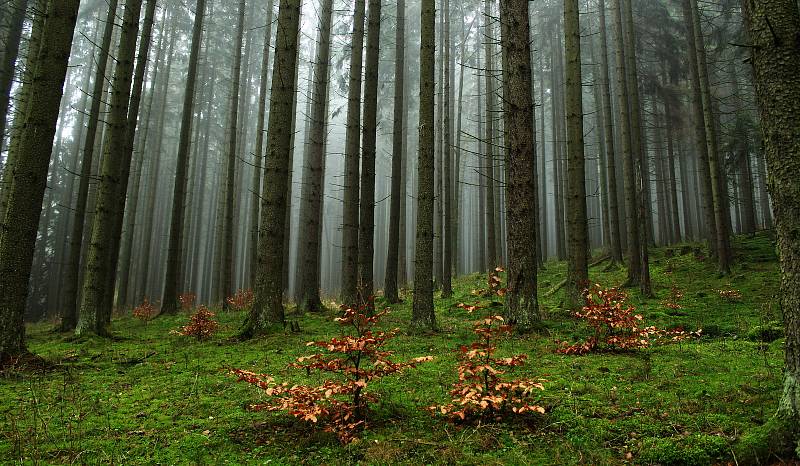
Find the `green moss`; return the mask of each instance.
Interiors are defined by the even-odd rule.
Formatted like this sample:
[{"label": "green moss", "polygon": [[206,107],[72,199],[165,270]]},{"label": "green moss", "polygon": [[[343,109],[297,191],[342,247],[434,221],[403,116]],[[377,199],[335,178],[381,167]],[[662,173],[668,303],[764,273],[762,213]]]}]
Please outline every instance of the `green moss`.
[{"label": "green moss", "polygon": [[747,337],[750,341],[763,342],[772,342],[784,337],[784,331],[783,324],[778,321],[772,321],[766,324],[755,326],[747,333]]},{"label": "green moss", "polygon": [[702,466],[716,463],[727,455],[729,449],[726,440],[718,436],[702,434],[694,434],[686,437],[647,439],[644,443],[641,456],[637,459],[644,464],[658,464],[666,466],[674,465],[691,466]]},{"label": "green moss", "polygon": [[[456,348],[472,341],[470,322],[479,317],[454,306],[478,300],[471,291],[485,287],[485,274],[475,274],[454,280],[454,297],[436,302],[441,332],[417,337],[405,333],[410,316],[411,297],[407,289],[382,326],[402,330],[389,346],[399,360],[430,354],[437,359],[397,377],[389,377],[369,387],[383,402],[375,406],[361,441],[344,448],[331,436],[280,413],[251,412],[246,408],[263,395],[247,384],[238,384],[226,371],[232,367],[267,373],[289,383],[319,383],[320,378],[285,367],[296,358],[310,353],[304,342],[327,339],[342,331],[332,320],[337,310],[297,316],[301,333],[278,333],[241,343],[233,339],[246,316],[242,313],[219,313],[220,333],[211,341],[198,343],[168,333],[186,322],[188,316],[161,317],[145,325],[127,316],[113,321],[114,339],[58,337],[47,324],[29,326],[30,350],[60,364],[59,370],[40,374],[4,372],[0,384],[0,463],[249,464],[353,464],[618,464],[631,452],[641,463],[649,446],[660,452],[652,461],[733,461],[727,442],[744,432],[752,433],[774,413],[782,388],[783,350],[779,344],[761,346],[733,337],[779,316],[764,313],[779,286],[772,242],[764,235],[735,241],[741,257],[773,258],[768,261],[737,262],[734,266],[742,302],[724,303],[714,290],[730,287],[730,280],[716,277],[713,263],[696,261],[691,254],[676,256],[651,268],[657,299],[643,300],[630,288],[630,301],[651,325],[721,330],[713,337],[623,354],[594,354],[578,357],[555,354],[556,341],[577,341],[587,336],[585,327],[560,308],[561,292],[545,298],[544,293],[565,277],[565,264],[549,262],[540,277],[541,306],[549,312],[540,331],[507,339],[497,348],[500,355],[527,353],[529,363],[515,372],[518,377],[540,377],[546,380],[540,402],[548,413],[523,421],[457,427],[432,417],[423,407],[446,403],[456,375]],[[613,287],[625,282],[625,269],[592,268],[591,281]],[[662,303],[673,284],[683,292],[681,315],[671,315]],[[752,445],[767,441],[752,437]]]}]

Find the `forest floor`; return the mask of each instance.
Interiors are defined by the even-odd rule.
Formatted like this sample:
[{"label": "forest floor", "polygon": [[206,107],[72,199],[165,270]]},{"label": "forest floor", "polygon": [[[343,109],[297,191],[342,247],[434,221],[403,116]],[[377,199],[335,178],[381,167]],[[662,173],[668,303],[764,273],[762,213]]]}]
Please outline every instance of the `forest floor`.
[{"label": "forest floor", "polygon": [[[733,461],[736,440],[772,417],[781,387],[783,340],[773,329],[781,325],[777,299],[779,276],[773,240],[765,233],[735,241],[737,259],[731,275],[719,278],[711,261],[696,257],[690,244],[681,256],[681,246],[654,250],[651,262],[655,299],[644,300],[632,289],[630,301],[648,322],[660,326],[704,330],[701,339],[624,353],[606,353],[575,356],[556,354],[557,341],[577,342],[589,334],[585,327],[559,306],[561,292],[540,300],[547,313],[546,328],[537,335],[510,338],[500,345],[500,354],[526,353],[530,359],[515,374],[546,379],[540,401],[547,411],[532,421],[458,426],[432,416],[424,407],[450,402],[448,392],[456,377],[456,349],[472,340],[471,323],[476,317],[455,306],[460,302],[475,302],[472,290],[485,288],[486,276],[476,274],[456,280],[454,298],[435,300],[441,332],[421,337],[402,333],[388,344],[398,360],[433,354],[436,360],[369,386],[383,401],[373,406],[369,427],[356,442],[344,447],[330,434],[310,428],[283,413],[249,412],[246,407],[260,398],[259,390],[228,375],[231,367],[274,375],[278,380],[299,383],[320,379],[285,366],[309,351],[304,342],[331,338],[341,330],[332,320],[336,312],[297,316],[302,331],[241,342],[231,340],[244,316],[240,313],[219,314],[221,330],[211,341],[198,343],[169,333],[187,321],[186,315],[159,318],[146,325],[126,315],[113,321],[116,338],[75,341],[51,332],[52,324],[29,325],[29,348],[58,365],[43,374],[10,370],[0,373],[0,463],[159,464],[389,464],[398,463],[421,464],[706,464]],[[550,262],[539,278],[542,295],[564,278],[565,264]],[[604,271],[603,263],[591,269],[591,280],[607,287],[623,283],[625,270]],[[396,305],[381,325],[406,329],[410,314],[410,294],[403,305]],[[674,285],[682,292],[681,309],[674,310],[662,304]],[[723,299],[718,290],[739,290],[741,299]]]}]

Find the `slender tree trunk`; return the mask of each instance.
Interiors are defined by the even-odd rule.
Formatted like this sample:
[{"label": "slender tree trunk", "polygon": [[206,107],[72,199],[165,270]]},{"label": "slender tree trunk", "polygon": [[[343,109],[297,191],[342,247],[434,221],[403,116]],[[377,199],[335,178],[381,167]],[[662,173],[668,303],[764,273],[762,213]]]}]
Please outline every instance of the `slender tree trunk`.
[{"label": "slender tree trunk", "polygon": [[497,252],[495,197],[494,187],[495,183],[494,162],[494,124],[495,94],[493,61],[494,51],[490,22],[492,18],[492,0],[485,0],[484,21],[485,31],[484,35],[486,62],[485,72],[486,86],[486,133],[485,137],[486,151],[484,162],[486,169],[485,177],[486,185],[486,201],[485,209],[488,253],[487,260],[487,266],[492,269],[499,264],[499,257]]},{"label": "slender tree trunk", "polygon": [[7,208],[4,213],[3,227],[0,231],[0,362],[26,352],[24,316],[38,224],[46,187],[47,172],[51,154],[79,5],[80,0],[63,0],[52,3],[47,12],[47,20],[36,60],[30,60],[32,80],[24,83],[30,100],[30,111],[18,118],[24,118],[24,129],[14,150],[18,151],[9,188]]},{"label": "slender tree trunk", "polygon": [[[15,74],[15,66],[18,56],[24,22],[29,0],[9,0],[7,4],[2,6],[2,13],[8,17],[7,31],[3,38],[5,42],[5,48],[0,54],[0,152],[2,152],[6,128],[6,119],[10,103],[11,90]],[[4,211],[0,210],[0,218]]]},{"label": "slender tree trunk", "polygon": [[[206,0],[198,0],[196,5],[185,93],[182,111],[182,117],[177,156],[176,174],[174,183],[172,209],[164,289],[162,301],[162,314],[176,314],[180,306],[178,299],[180,280],[180,272],[183,253],[182,248],[184,233],[185,204],[188,166],[189,162],[192,128],[194,113],[194,105],[196,81],[197,76]],[[244,0],[240,2],[238,40],[241,43],[244,12]],[[234,78],[234,87],[238,88],[238,80]],[[240,53],[237,57],[241,60]],[[238,94],[238,89],[234,93]]]},{"label": "slender tree trunk", "polygon": [[777,413],[794,432],[791,448],[796,446],[800,422],[800,289],[797,285],[800,281],[800,183],[797,175],[800,170],[800,77],[795,66],[800,62],[800,49],[797,44],[797,33],[800,28],[800,13],[794,0],[764,0],[757,2],[743,2],[745,24],[750,38],[755,90],[760,117],[766,160],[769,170],[769,190],[773,200],[781,274],[781,305],[785,327],[785,358],[784,387]]},{"label": "slender tree trunk", "polygon": [[451,86],[452,72],[450,60],[451,53],[450,34],[450,5],[449,0],[443,0],[443,14],[444,22],[443,33],[444,39],[443,60],[444,72],[443,91],[444,105],[442,109],[444,149],[442,155],[444,163],[442,175],[444,181],[443,202],[444,215],[443,220],[443,255],[442,278],[442,297],[448,298],[452,295],[453,233],[453,205],[453,169],[452,165],[453,159],[453,140],[451,128]]},{"label": "slender tree trunk", "polygon": [[268,143],[258,249],[258,272],[255,287],[255,300],[241,333],[241,337],[249,337],[266,332],[275,325],[284,326],[285,318],[283,305],[284,273],[284,243],[288,187],[288,178],[292,135],[285,129],[285,122],[294,116],[292,112],[297,73],[299,20],[301,4],[300,0],[280,0],[278,18],[267,137]]},{"label": "slender tree trunk", "polygon": [[[262,185],[261,181],[264,152],[264,142],[266,115],[267,89],[270,66],[271,47],[274,0],[269,0],[267,5],[265,35],[262,56],[259,96],[257,115],[256,135],[254,157],[254,171],[252,184],[253,196],[251,208],[251,234],[250,239],[251,251],[257,251],[258,245],[259,223]],[[250,260],[250,283],[255,284],[257,273],[257,260]]]},{"label": "slender tree trunk", "polygon": [[505,158],[508,169],[508,181],[506,188],[508,199],[508,246],[509,250],[508,273],[508,293],[506,297],[506,319],[522,331],[530,330],[540,318],[538,306],[536,245],[537,211],[534,204],[536,187],[536,151],[535,145],[534,106],[531,83],[533,78],[531,68],[530,29],[527,0],[500,0],[500,9],[503,61],[503,84],[505,96],[514,96],[514,99],[504,99]]},{"label": "slender tree trunk", "polygon": [[725,274],[730,273],[731,251],[729,225],[727,217],[728,204],[726,200],[727,196],[727,183],[722,172],[715,122],[703,34],[701,28],[697,0],[689,0],[691,9],[695,49],[699,74],[700,94],[702,105],[702,112],[705,131],[708,159],[708,170],[710,174],[716,237],[716,256],[720,273]]},{"label": "slender tree trunk", "polygon": [[315,312],[323,309],[320,294],[320,275],[321,271],[320,250],[322,227],[321,219],[324,193],[324,181],[325,151],[327,131],[327,114],[329,79],[332,13],[333,9],[333,0],[324,0],[321,7],[319,33],[319,42],[316,52],[313,86],[313,94],[311,98],[310,130],[308,138],[308,148],[303,179],[303,190],[300,220],[303,230],[300,240],[301,246],[298,250],[298,263],[300,283],[298,285],[299,304],[300,309]]},{"label": "slender tree trunk", "polygon": [[420,59],[420,90],[419,99],[420,105],[418,157],[418,190],[417,197],[418,207],[414,289],[411,328],[416,329],[436,329],[436,320],[433,301],[433,258],[434,170],[435,159],[434,150],[434,119],[435,27],[435,0],[421,0]]},{"label": "slender tree trunk", "polygon": [[345,147],[343,223],[342,227],[343,243],[342,279],[341,298],[342,303],[349,306],[355,305],[358,297],[359,219],[359,197],[360,147],[362,73],[366,0],[355,0],[355,6],[350,63],[347,120]]},{"label": "slender tree trunk", "polygon": [[[478,271],[485,272],[488,268],[485,224],[484,220],[487,214],[485,202],[487,197],[485,193],[486,183],[485,171],[479,168],[486,164],[485,151],[486,145],[486,141],[482,139],[484,135],[483,119],[485,114],[484,109],[484,97],[482,85],[483,81],[478,70],[476,73],[477,91],[477,146],[476,163],[477,167],[478,203],[478,214],[476,223],[478,240]],[[476,36],[476,56],[475,65],[476,71],[481,61],[481,50],[483,35],[479,33]]]},{"label": "slender tree trunk", "polygon": [[581,307],[583,291],[588,285],[588,236],[585,176],[581,59],[579,10],[578,0],[565,0],[564,21],[566,63],[566,84],[567,140],[568,157],[567,162],[567,175],[568,253],[569,257],[567,271],[566,300],[571,310]]},{"label": "slender tree trunk", "polygon": [[395,79],[392,166],[391,193],[391,206],[389,230],[389,241],[385,285],[385,296],[388,302],[393,303],[399,302],[398,289],[398,257],[400,247],[405,248],[405,244],[400,245],[401,211],[401,185],[405,182],[403,170],[405,109],[404,97],[405,85],[405,0],[398,0],[397,7],[397,19],[395,39]]},{"label": "slender tree trunk", "polygon": [[111,310],[104,308],[110,301],[106,294],[114,291],[108,289],[110,275],[115,273],[113,260],[117,216],[123,216],[127,181],[124,177],[129,169],[130,157],[126,155],[129,103],[130,103],[139,18],[141,11],[142,0],[125,0],[122,30],[116,60],[109,118],[106,131],[100,183],[83,286],[83,293],[76,335],[92,334],[107,335],[107,322],[110,318]]},{"label": "slender tree trunk", "polygon": [[359,249],[358,261],[359,265],[359,284],[362,303],[370,302],[374,292],[373,264],[374,260],[375,196],[375,171],[377,124],[378,76],[379,59],[381,0],[369,0],[369,7],[364,84],[364,104],[361,170],[360,213],[358,241]]}]

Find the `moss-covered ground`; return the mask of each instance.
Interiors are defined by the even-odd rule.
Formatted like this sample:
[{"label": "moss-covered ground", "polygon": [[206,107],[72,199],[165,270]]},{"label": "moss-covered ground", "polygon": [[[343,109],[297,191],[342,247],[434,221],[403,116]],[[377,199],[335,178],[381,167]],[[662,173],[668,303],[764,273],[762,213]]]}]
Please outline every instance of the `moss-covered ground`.
[{"label": "moss-covered ground", "polygon": [[[198,343],[169,333],[188,317],[161,317],[146,325],[126,315],[113,321],[114,339],[75,340],[51,332],[52,323],[29,326],[29,349],[57,365],[45,372],[5,370],[0,379],[0,464],[34,464],[397,464],[705,464],[733,462],[736,443],[744,434],[769,420],[777,403],[781,382],[782,340],[775,330],[780,317],[776,299],[779,281],[774,246],[768,233],[735,240],[737,260],[730,276],[718,277],[713,263],[696,255],[697,244],[654,250],[651,266],[656,298],[644,300],[632,289],[630,300],[646,320],[662,327],[704,328],[702,339],[633,352],[567,356],[554,353],[558,341],[576,341],[587,334],[584,326],[559,307],[560,293],[540,299],[548,317],[541,333],[504,340],[500,352],[529,354],[529,362],[516,373],[546,379],[541,401],[548,413],[524,422],[457,426],[431,416],[424,407],[449,401],[448,390],[455,379],[456,347],[471,340],[471,316],[455,304],[475,301],[472,290],[485,287],[485,277],[477,274],[456,280],[454,298],[435,301],[441,332],[416,336],[403,332],[388,345],[400,359],[433,354],[436,360],[396,377],[386,378],[369,387],[383,401],[373,406],[369,427],[355,443],[342,447],[334,437],[279,413],[250,412],[245,407],[262,396],[252,386],[236,382],[226,369],[239,368],[271,374],[281,381],[300,383],[320,380],[285,366],[309,351],[304,342],[329,338],[340,330],[332,320],[336,312],[294,317],[302,330],[238,343],[232,338],[244,316],[240,313],[220,314],[221,331],[212,341]],[[624,269],[604,270],[605,263],[591,268],[591,280],[608,287],[624,282]],[[550,262],[540,276],[540,293],[544,294],[564,277],[565,264]],[[409,294],[404,304],[395,306],[382,325],[406,330],[411,311]],[[678,310],[662,304],[674,284],[684,294]],[[717,291],[734,289],[742,293],[739,300],[724,300]]]}]

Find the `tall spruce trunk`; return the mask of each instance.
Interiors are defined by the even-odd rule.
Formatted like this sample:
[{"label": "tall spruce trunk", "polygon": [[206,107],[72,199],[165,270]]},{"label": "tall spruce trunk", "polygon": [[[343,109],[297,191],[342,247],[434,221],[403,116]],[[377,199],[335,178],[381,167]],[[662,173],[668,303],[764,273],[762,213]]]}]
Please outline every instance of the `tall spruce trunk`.
[{"label": "tall spruce trunk", "polygon": [[360,208],[359,231],[358,237],[359,291],[362,304],[370,302],[374,292],[373,264],[374,260],[375,198],[375,166],[376,154],[377,120],[378,78],[381,11],[381,0],[370,0],[369,4],[364,85],[363,133],[362,142]]},{"label": "tall spruce trunk", "polygon": [[298,305],[300,309],[315,312],[323,309],[320,294],[320,277],[321,269],[320,256],[321,238],[323,225],[321,221],[324,193],[326,136],[328,127],[327,116],[333,0],[324,0],[320,11],[319,42],[316,51],[313,85],[313,92],[311,100],[310,129],[308,137],[307,156],[303,178],[303,191],[300,218],[303,234],[299,240],[302,246],[298,249],[299,286],[298,293],[300,298]]},{"label": "tall spruce trunk", "polygon": [[[274,0],[269,0],[267,5],[266,18],[266,23],[262,56],[261,70],[257,116],[256,133],[254,157],[254,169],[252,185],[253,195],[251,210],[251,231],[250,235],[251,251],[257,251],[258,242],[262,181],[262,167],[264,163],[264,143],[266,116],[266,109],[270,64],[273,14],[274,6]],[[250,260],[250,283],[255,284],[257,271],[257,260]]]},{"label": "tall spruce trunk", "polygon": [[401,185],[405,183],[404,166],[404,156],[405,136],[404,132],[405,114],[405,0],[398,0],[397,7],[397,21],[395,35],[395,55],[394,110],[392,158],[391,199],[388,247],[385,284],[385,296],[388,302],[393,303],[399,302],[398,289],[399,256],[400,248],[405,248],[406,244],[400,244],[401,228]]},{"label": "tall spruce trunk", "polygon": [[610,88],[608,53],[607,26],[605,12],[605,0],[599,0],[598,6],[600,22],[600,78],[603,120],[604,124],[603,130],[605,145],[605,158],[606,166],[601,168],[606,172],[608,187],[608,211],[610,235],[609,248],[612,263],[622,263],[621,229],[619,222],[620,215],[617,194],[618,190],[616,160],[616,148],[614,138]]},{"label": "tall spruce trunk", "polygon": [[29,283],[37,232],[46,186],[47,173],[53,147],[54,138],[80,0],[61,0],[52,3],[47,12],[47,18],[37,59],[29,61],[32,80],[24,83],[30,100],[29,111],[19,118],[24,118],[23,130],[19,138],[19,144],[13,149],[17,152],[3,220],[3,227],[0,231],[0,361],[26,353],[24,318]]},{"label": "tall spruce trunk", "polygon": [[508,293],[506,297],[506,319],[522,331],[528,331],[540,320],[537,290],[537,255],[536,232],[538,219],[534,201],[536,188],[536,157],[533,95],[530,40],[530,29],[527,0],[500,0],[501,43],[503,64],[503,88],[505,96],[514,96],[514,99],[504,99],[505,160],[508,171],[506,190],[508,198]]},{"label": "tall spruce trunk", "polygon": [[342,230],[343,243],[341,300],[344,305],[355,306],[358,296],[359,220],[359,186],[361,135],[361,103],[364,27],[366,0],[356,0],[355,4],[349,75],[348,102],[345,144],[345,155],[343,185],[344,196]]},{"label": "tall spruce trunk", "polygon": [[732,258],[728,217],[727,186],[720,159],[719,146],[712,99],[703,33],[701,27],[697,0],[689,0],[690,4],[695,48],[699,75],[700,92],[708,158],[708,168],[710,175],[716,238],[716,255],[720,274],[730,274],[730,265]]},{"label": "tall spruce trunk", "polygon": [[451,112],[452,104],[451,87],[452,71],[451,67],[450,6],[449,0],[443,0],[443,16],[444,22],[443,33],[444,39],[443,60],[444,72],[443,91],[444,105],[442,109],[443,121],[443,131],[444,149],[442,153],[443,162],[443,194],[442,205],[444,210],[442,234],[443,234],[442,296],[447,298],[452,295],[453,233],[452,203],[453,199],[453,138],[451,128]]},{"label": "tall spruce trunk", "polygon": [[[191,138],[194,113],[195,90],[203,28],[206,0],[197,0],[195,13],[185,91],[182,112],[182,118],[178,146],[176,172],[173,190],[173,197],[165,280],[162,302],[162,314],[176,314],[180,306],[178,299],[180,280],[180,272],[183,253],[182,248],[184,233],[184,227],[187,174],[190,155]],[[244,12],[244,0],[242,0],[240,7],[240,37]]]},{"label": "tall spruce trunk", "polygon": [[641,278],[641,265],[640,261],[641,249],[639,235],[640,228],[638,211],[634,159],[632,144],[628,92],[629,85],[627,81],[622,21],[621,0],[613,0],[614,30],[616,73],[616,94],[618,102],[618,125],[620,129],[620,138],[622,146],[625,207],[626,214],[628,255],[627,260],[628,273],[627,278],[627,285],[638,285]]},{"label": "tall spruce trunk", "polygon": [[113,80],[110,110],[105,135],[104,152],[90,243],[84,279],[82,300],[76,334],[80,336],[90,334],[104,335],[108,333],[106,316],[110,316],[110,309],[104,309],[109,300],[105,293],[111,292],[108,288],[108,277],[116,271],[112,269],[116,217],[124,213],[126,158],[125,153],[129,103],[131,95],[137,34],[142,0],[126,0]]},{"label": "tall spruce trunk", "polygon": [[795,432],[789,448],[795,448],[800,424],[800,289],[797,285],[800,281],[800,183],[797,174],[800,170],[800,76],[796,69],[800,59],[797,34],[800,29],[800,13],[794,0],[762,0],[758,2],[743,2],[746,29],[749,35],[755,87],[768,173],[769,190],[773,201],[781,275],[781,304],[785,327],[785,358],[784,387],[777,413],[779,418],[787,420],[787,427]]},{"label": "tall spruce trunk", "polygon": [[565,0],[564,17],[564,25],[566,68],[565,106],[567,126],[567,241],[569,259],[567,266],[566,303],[571,310],[581,307],[583,291],[588,285],[588,235],[585,175],[581,58],[579,13],[578,0]]},{"label": "tall spruce trunk", "polygon": [[298,54],[298,37],[301,2],[297,0],[280,0],[276,36],[267,138],[268,142],[258,248],[258,272],[255,287],[255,300],[240,335],[245,338],[264,333],[275,327],[284,325],[285,315],[283,306],[284,270],[288,265],[284,263],[284,238],[286,231],[288,180],[292,147],[292,135],[285,127],[285,122],[292,118],[296,85]]},{"label": "tall spruce trunk", "polygon": [[420,57],[420,68],[418,169],[417,217],[414,286],[411,328],[416,330],[437,328],[433,300],[433,263],[434,169],[435,160],[434,151],[434,113],[435,31],[436,27],[435,0],[421,0]]},{"label": "tall spruce trunk", "polygon": [[[0,152],[2,152],[6,127],[6,119],[11,99],[11,90],[15,74],[15,65],[17,61],[24,23],[29,0],[9,0],[0,10],[6,17],[6,32],[3,36],[5,48],[0,54]],[[0,209],[0,218],[3,213]]]},{"label": "tall spruce trunk", "polygon": [[496,227],[495,194],[494,189],[495,183],[494,156],[495,140],[494,142],[495,96],[494,75],[493,63],[494,51],[490,22],[492,18],[492,12],[491,5],[493,0],[485,0],[484,18],[485,38],[485,57],[486,101],[485,116],[486,120],[485,135],[486,153],[484,157],[486,191],[485,212],[487,235],[487,267],[491,269],[499,265],[499,257],[497,249]]}]

